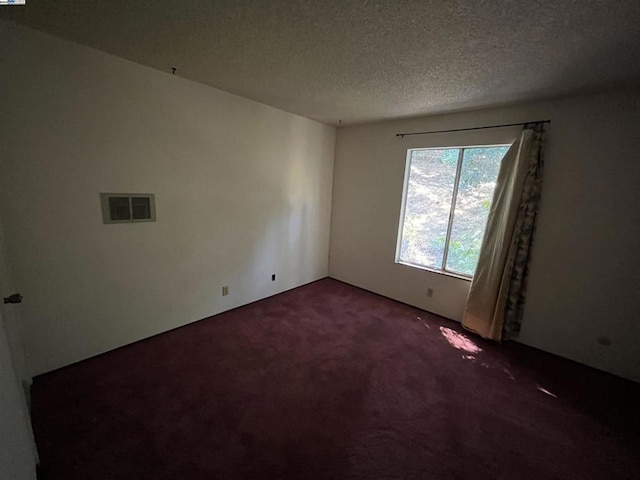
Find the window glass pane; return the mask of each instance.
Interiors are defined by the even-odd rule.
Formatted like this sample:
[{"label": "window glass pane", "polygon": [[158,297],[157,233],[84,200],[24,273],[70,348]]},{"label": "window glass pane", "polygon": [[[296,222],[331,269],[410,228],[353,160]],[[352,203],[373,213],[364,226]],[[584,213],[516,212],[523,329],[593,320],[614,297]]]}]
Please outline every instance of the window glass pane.
[{"label": "window glass pane", "polygon": [[412,150],[410,158],[410,172],[408,181],[402,237],[399,260],[405,262],[432,268],[442,269],[449,216],[452,201],[459,149],[430,150]]},{"label": "window glass pane", "polygon": [[130,216],[129,197],[117,197],[109,197],[109,205],[110,217],[112,221],[129,220]]},{"label": "window glass pane", "polygon": [[147,197],[131,197],[133,219],[150,219],[151,217],[150,199]]},{"label": "window glass pane", "polygon": [[446,269],[450,271],[467,275],[473,275],[475,270],[491,203],[501,162],[509,147],[485,147],[464,149],[462,166],[453,219]]}]

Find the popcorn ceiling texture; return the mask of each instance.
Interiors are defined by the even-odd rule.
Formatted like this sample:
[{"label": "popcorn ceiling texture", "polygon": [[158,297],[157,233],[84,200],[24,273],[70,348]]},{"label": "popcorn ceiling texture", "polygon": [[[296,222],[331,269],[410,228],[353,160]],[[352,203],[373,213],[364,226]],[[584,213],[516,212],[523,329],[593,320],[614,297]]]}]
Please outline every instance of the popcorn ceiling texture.
[{"label": "popcorn ceiling texture", "polygon": [[347,124],[489,106],[640,85],[640,2],[633,0],[604,1],[564,0],[458,1],[354,0],[190,0],[184,3],[173,0],[136,1],[60,0],[53,2],[28,2],[26,7],[1,8],[0,16],[166,72],[177,66],[177,75],[329,124]]}]

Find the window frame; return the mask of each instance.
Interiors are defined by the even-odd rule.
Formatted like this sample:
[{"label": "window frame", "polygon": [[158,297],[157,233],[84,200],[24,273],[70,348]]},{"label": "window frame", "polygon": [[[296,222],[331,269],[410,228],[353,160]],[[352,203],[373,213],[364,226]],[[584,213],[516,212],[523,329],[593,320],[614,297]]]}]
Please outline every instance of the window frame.
[{"label": "window frame", "polygon": [[[472,281],[474,276],[446,269],[447,259],[455,210],[465,149],[484,148],[492,148],[507,147],[507,151],[501,161],[505,158],[513,143],[505,143],[451,146],[427,147],[416,147],[406,148],[405,169],[403,180],[402,198],[396,246],[395,263],[398,264],[468,281]],[[458,150],[458,157],[452,197],[450,201],[449,216],[447,224],[447,231],[441,269],[408,262],[400,259],[406,213],[406,208],[409,184],[409,180],[411,173],[411,159],[413,151],[425,151],[428,150]]]}]

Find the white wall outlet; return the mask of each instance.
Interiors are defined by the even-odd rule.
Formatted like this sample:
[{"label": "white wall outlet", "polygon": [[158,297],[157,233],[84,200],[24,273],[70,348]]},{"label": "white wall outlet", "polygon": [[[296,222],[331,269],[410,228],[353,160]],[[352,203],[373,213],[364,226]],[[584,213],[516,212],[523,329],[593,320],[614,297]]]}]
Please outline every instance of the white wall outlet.
[{"label": "white wall outlet", "polygon": [[427,297],[433,297],[433,289],[431,288],[427,288]]},{"label": "white wall outlet", "polygon": [[227,296],[229,293],[229,287],[227,286],[223,286],[222,289],[222,296]]}]

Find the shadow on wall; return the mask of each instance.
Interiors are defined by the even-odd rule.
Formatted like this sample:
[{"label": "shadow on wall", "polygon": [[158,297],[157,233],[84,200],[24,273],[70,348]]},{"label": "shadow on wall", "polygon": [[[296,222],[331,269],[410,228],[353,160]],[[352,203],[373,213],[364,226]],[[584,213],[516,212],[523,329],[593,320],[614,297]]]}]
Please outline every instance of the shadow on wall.
[{"label": "shadow on wall", "polygon": [[[265,188],[254,200],[256,210],[260,211],[259,230],[250,233],[254,241],[248,267],[252,272],[253,278],[269,280],[272,273],[277,275],[280,290],[311,281],[308,272],[321,268],[320,262],[328,256],[328,208],[325,204],[331,197],[323,198],[323,167],[316,152],[310,150],[324,147],[319,143],[314,142],[310,123],[304,119],[289,118],[286,127],[272,132],[265,140],[273,148],[279,149],[284,160],[269,176],[256,178],[256,182],[262,181]],[[326,175],[330,180],[330,170]]]}]

